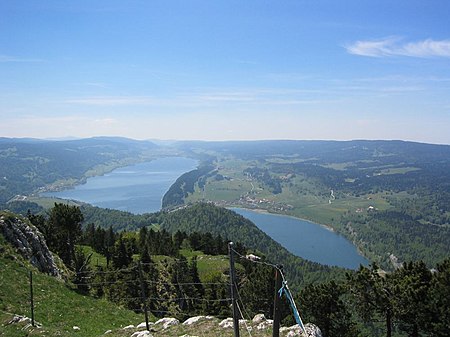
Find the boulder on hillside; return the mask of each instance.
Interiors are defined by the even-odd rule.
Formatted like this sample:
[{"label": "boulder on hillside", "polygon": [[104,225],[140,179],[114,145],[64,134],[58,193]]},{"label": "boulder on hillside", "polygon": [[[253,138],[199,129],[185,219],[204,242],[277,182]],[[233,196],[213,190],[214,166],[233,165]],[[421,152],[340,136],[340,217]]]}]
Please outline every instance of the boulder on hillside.
[{"label": "boulder on hillside", "polygon": [[223,320],[219,323],[219,325],[220,327],[225,328],[232,328],[233,326],[233,318],[227,318]]},{"label": "boulder on hillside", "polygon": [[320,328],[314,324],[310,323],[308,323],[305,325],[306,335],[308,337],[322,337],[322,334]]},{"label": "boulder on hillside", "polygon": [[134,333],[130,336],[133,337],[152,337],[153,335],[148,331],[139,331]]},{"label": "boulder on hillside", "polygon": [[205,320],[210,320],[214,318],[215,317],[209,316],[194,316],[196,317],[191,317],[185,320],[182,324],[185,325],[191,325],[199,322]]},{"label": "boulder on hillside", "polygon": [[264,314],[257,314],[257,316],[256,314],[252,320],[253,323],[258,324],[262,322],[266,321],[266,318]]},{"label": "boulder on hillside", "polygon": [[[299,325],[294,325],[290,327],[284,327],[280,328],[280,332],[282,332],[283,336],[290,337],[322,337],[322,334],[320,329],[316,325],[309,323],[308,322],[305,326],[306,334],[302,331]],[[283,334],[286,333],[285,335]]]},{"label": "boulder on hillside", "polygon": [[[138,329],[145,328],[147,327],[147,323],[145,322],[143,322],[139,324],[135,327]],[[155,324],[152,322],[148,322],[149,327],[153,325]]]},{"label": "boulder on hillside", "polygon": [[179,320],[175,318],[163,318],[155,322],[155,325],[162,325],[162,329],[166,329],[172,326],[180,324]]}]

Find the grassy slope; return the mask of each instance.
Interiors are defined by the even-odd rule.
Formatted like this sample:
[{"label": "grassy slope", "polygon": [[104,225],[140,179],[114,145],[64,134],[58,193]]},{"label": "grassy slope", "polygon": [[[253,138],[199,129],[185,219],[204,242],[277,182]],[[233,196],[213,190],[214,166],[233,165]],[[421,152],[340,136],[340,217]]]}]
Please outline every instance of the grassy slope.
[{"label": "grassy slope", "polygon": [[[40,273],[16,256],[12,248],[5,243],[4,239],[0,234],[0,245],[1,249],[0,262],[0,336],[16,337],[23,336],[102,336],[106,330],[112,330],[110,336],[122,337],[129,336],[134,332],[144,329],[132,329],[122,330],[123,327],[131,324],[136,325],[144,321],[143,315],[138,315],[131,311],[119,308],[112,303],[79,294],[68,287],[61,281],[49,276]],[[185,334],[232,337],[232,329],[222,329],[218,324],[221,320],[213,319],[190,326],[179,325],[163,331],[159,325],[153,333],[154,336],[179,336]],[[182,254],[189,258],[197,255],[200,278],[206,282],[213,274],[222,273],[229,268],[227,256],[209,256],[197,251],[182,250]],[[35,308],[35,320],[43,327],[37,328],[27,326],[27,322],[16,324],[7,324],[15,314],[31,317],[29,302],[29,270],[33,271],[33,284]],[[101,255],[94,253],[92,263],[101,265],[105,265],[106,261]],[[261,333],[258,336],[271,336],[271,328]],[[89,247],[83,245],[83,250],[87,253],[93,252]],[[74,331],[73,326],[79,326],[81,331]],[[154,256],[155,261],[166,257]],[[243,267],[237,264],[238,269]]]},{"label": "grassy slope", "polygon": [[[95,299],[91,297],[81,295],[67,287],[63,282],[49,276],[42,274],[31,268],[33,275],[35,311],[35,320],[43,325],[41,329],[29,330],[20,330],[24,325],[7,325],[6,323],[16,314],[30,317],[29,298],[29,266],[18,258],[11,248],[5,244],[3,236],[0,235],[0,245],[1,249],[0,264],[0,336],[35,336],[39,335],[52,336],[83,336],[88,337],[101,335],[108,330],[131,324],[138,324],[144,320],[143,315],[138,315],[131,311],[119,308],[115,305],[104,300]],[[74,331],[72,326],[79,326],[81,331]]]},{"label": "grassy slope", "polygon": [[[229,261],[228,256],[220,255],[215,256],[207,255],[200,251],[195,251],[186,249],[182,249],[180,253],[190,261],[195,255],[197,258],[197,264],[199,276],[202,282],[207,282],[214,278],[215,276],[224,274],[229,268]],[[105,256],[95,252],[90,246],[81,246],[85,254],[88,255],[92,254],[90,262],[91,267],[101,266],[106,267],[106,260]],[[154,255],[150,257],[156,262],[160,262],[163,260],[171,260],[171,257],[160,255]],[[236,263],[236,269],[243,269],[242,265]],[[137,260],[140,256],[136,255],[133,259]]]}]

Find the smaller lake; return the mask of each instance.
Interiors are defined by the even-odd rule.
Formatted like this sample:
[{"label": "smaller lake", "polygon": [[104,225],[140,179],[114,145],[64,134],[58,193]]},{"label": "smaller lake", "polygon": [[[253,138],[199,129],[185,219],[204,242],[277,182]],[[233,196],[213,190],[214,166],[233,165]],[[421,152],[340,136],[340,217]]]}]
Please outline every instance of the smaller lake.
[{"label": "smaller lake", "polygon": [[95,206],[126,211],[136,214],[155,212],[161,209],[162,198],[173,183],[183,174],[196,168],[199,163],[195,160],[182,157],[169,157],[157,159],[152,161],[116,169],[111,172],[104,175],[88,178],[86,183],[65,191],[43,193],[44,196],[51,196],[59,198],[77,200],[91,204]]},{"label": "smaller lake", "polygon": [[324,227],[314,223],[292,217],[259,212],[237,208],[230,208],[234,211],[255,223],[257,227],[264,231],[268,235],[287,249],[292,253],[305,259],[327,265],[336,266],[352,269],[357,269],[361,263],[363,265],[368,265],[367,259],[360,255],[354,245],[344,237],[329,230]]}]

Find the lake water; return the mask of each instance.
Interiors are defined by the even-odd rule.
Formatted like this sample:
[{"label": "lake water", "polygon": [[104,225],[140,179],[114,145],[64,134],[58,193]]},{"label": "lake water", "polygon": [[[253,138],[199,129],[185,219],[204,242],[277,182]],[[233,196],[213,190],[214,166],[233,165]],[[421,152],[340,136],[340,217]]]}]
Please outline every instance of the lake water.
[{"label": "lake water", "polygon": [[117,169],[104,175],[88,178],[85,184],[75,186],[75,188],[58,192],[50,192],[42,194],[45,196],[52,196],[65,199],[70,199],[82,201],[96,206],[126,211],[137,214],[160,211],[161,207],[162,198],[171,185],[183,174],[196,168],[198,164],[196,160],[180,157],[168,157]]},{"label": "lake water", "polygon": [[357,269],[360,264],[367,265],[368,261],[362,256],[358,252],[355,246],[344,237],[329,230],[324,227],[311,222],[291,217],[258,212],[244,209],[232,208],[232,210],[240,214],[253,222],[262,230],[292,253],[305,259],[323,264],[348,268],[353,269]]},{"label": "lake water", "polygon": [[[196,168],[198,164],[196,160],[179,157],[169,157],[117,169],[105,175],[89,178],[85,184],[76,186],[72,189],[59,192],[50,192],[43,195],[67,199],[79,200],[97,206],[131,212],[137,214],[159,211],[161,206],[162,197],[179,176]],[[354,245],[343,237],[317,224],[291,217],[258,212],[237,208],[232,209],[252,221],[262,230],[294,254],[303,258],[323,264],[355,269],[361,264],[367,265],[367,260],[358,254]]]}]

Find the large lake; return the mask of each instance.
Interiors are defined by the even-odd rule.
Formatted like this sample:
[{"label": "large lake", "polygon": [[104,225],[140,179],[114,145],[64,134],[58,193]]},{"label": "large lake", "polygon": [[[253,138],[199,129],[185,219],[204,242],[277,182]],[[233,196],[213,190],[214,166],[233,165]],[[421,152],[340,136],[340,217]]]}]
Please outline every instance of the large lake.
[{"label": "large lake", "polygon": [[197,160],[181,157],[168,157],[158,159],[148,162],[138,164],[117,169],[105,175],[89,178],[85,184],[75,186],[75,188],[58,192],[51,192],[42,194],[46,196],[52,196],[64,199],[70,199],[82,201],[96,206],[126,211],[137,214],[160,211],[161,207],[162,198],[169,188],[181,175],[196,168],[198,164]]},{"label": "large lake", "polygon": [[[89,178],[85,184],[76,186],[72,189],[59,192],[50,192],[43,195],[67,199],[79,200],[96,206],[126,211],[138,214],[159,211],[161,206],[162,197],[179,176],[197,167],[198,162],[192,159],[179,157],[170,157],[117,169],[105,175]],[[294,254],[306,259],[323,264],[355,269],[361,264],[367,264],[367,260],[358,254],[354,245],[343,237],[317,224],[291,217],[258,212],[237,208],[233,210],[252,221],[262,230]]]},{"label": "large lake", "polygon": [[342,236],[335,233],[324,227],[314,223],[292,217],[258,212],[245,209],[233,208],[231,209],[240,214],[253,222],[262,230],[271,237],[282,245],[292,253],[306,259],[323,264],[348,268],[353,269],[357,269],[360,264],[367,265],[368,261],[362,256],[358,252],[356,248],[352,243]]}]

